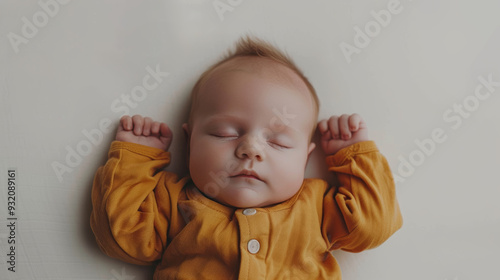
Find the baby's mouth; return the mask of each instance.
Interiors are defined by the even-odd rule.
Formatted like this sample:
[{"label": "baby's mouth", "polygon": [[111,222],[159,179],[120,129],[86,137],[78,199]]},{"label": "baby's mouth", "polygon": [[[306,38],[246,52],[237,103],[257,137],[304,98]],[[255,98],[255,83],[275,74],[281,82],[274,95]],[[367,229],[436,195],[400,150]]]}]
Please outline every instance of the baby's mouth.
[{"label": "baby's mouth", "polygon": [[251,170],[250,170],[245,169],[240,172],[234,175],[230,176],[232,178],[246,178],[255,179],[261,181],[263,181],[255,171]]}]

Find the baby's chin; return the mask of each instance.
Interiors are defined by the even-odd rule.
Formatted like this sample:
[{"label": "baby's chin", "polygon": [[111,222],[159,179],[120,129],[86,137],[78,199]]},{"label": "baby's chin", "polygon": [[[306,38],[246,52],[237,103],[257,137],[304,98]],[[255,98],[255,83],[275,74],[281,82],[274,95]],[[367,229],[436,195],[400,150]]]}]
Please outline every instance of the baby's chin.
[{"label": "baby's chin", "polygon": [[283,199],[272,197],[267,196],[256,191],[252,189],[239,189],[236,191],[226,192],[210,198],[213,200],[224,205],[235,208],[260,208],[272,206],[278,204],[287,200],[288,198]]}]

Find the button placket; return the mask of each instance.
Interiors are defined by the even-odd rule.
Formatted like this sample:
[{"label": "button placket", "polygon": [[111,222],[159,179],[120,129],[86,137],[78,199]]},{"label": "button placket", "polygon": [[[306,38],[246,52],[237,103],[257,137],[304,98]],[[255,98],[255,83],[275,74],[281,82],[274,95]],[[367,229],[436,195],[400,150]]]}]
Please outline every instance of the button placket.
[{"label": "button placket", "polygon": [[[255,254],[259,252],[260,250],[260,243],[258,240],[254,239],[250,239],[247,243],[247,249],[251,254]],[[242,214],[246,216],[251,216],[256,214],[257,212],[257,210],[253,208],[247,208],[242,211]]]}]

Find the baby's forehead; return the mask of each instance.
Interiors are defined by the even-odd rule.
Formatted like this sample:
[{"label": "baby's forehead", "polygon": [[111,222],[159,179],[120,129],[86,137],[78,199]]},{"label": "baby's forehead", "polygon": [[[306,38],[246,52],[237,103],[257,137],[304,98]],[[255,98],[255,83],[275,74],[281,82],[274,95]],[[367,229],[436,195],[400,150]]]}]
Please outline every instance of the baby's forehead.
[{"label": "baby's forehead", "polygon": [[307,89],[307,87],[304,82],[297,73],[296,73],[291,69],[283,64],[266,57],[250,56],[242,56],[233,58],[221,64],[213,70],[210,76],[215,78],[220,74],[231,72],[243,72],[257,74],[272,80],[275,82],[280,83],[290,84],[296,87]]},{"label": "baby's forehead", "polygon": [[[216,67],[208,76],[203,86],[201,87],[202,95],[209,95],[215,85],[218,89],[221,85],[234,82],[239,83],[243,80],[250,79],[253,77],[258,77],[258,81],[262,81],[263,85],[271,83],[283,88],[288,88],[291,94],[289,98],[306,98],[308,103],[313,104],[312,94],[304,81],[294,70],[283,64],[266,57],[250,56],[242,56],[233,58]],[[205,89],[209,90],[206,93]]]},{"label": "baby's forehead", "polygon": [[[236,57],[229,60],[216,67],[209,76],[205,85],[202,89],[201,95],[213,102],[219,102],[226,103],[228,100],[222,100],[214,99],[212,94],[225,87],[223,85],[229,84],[233,85],[238,84],[246,84],[241,80],[251,79],[251,84],[255,81],[262,81],[263,84],[274,84],[279,86],[273,90],[284,88],[286,92],[291,93],[288,97],[280,100],[285,104],[293,99],[298,99],[303,106],[307,104],[312,108],[314,107],[312,95],[304,80],[293,70],[281,63],[265,57],[251,56],[245,56],[243,57]],[[229,80],[236,81],[232,84]],[[235,90],[234,94],[240,93]],[[259,77],[255,80],[253,79]]]},{"label": "baby's forehead", "polygon": [[[215,67],[207,76],[206,80],[202,84],[200,91],[212,87],[209,85],[224,84],[235,78],[255,76],[262,78],[262,81],[273,83],[283,87],[292,89],[292,92],[295,92],[299,94],[300,98],[308,98],[307,103],[310,103],[314,107],[310,90],[303,79],[293,70],[287,66],[270,58],[255,56],[241,56],[239,57],[235,57]],[[207,95],[206,91],[200,95]],[[251,74],[247,75],[237,75],[239,74]]]},{"label": "baby's forehead", "polygon": [[[309,88],[304,80],[295,70],[284,64],[267,57],[249,56],[242,56],[232,58],[218,65],[207,73],[201,81],[197,91],[193,95],[190,117],[190,121],[204,112],[213,112],[212,110],[224,104],[229,104],[229,99],[219,97],[224,92],[237,95],[242,92],[255,87],[258,91],[259,85],[254,84],[262,82],[262,86],[268,87],[265,85],[274,84],[279,86],[273,90],[280,88],[284,89],[284,92],[288,92],[290,96],[282,99],[278,102],[292,102],[298,98],[302,107],[300,111],[304,113],[310,112],[311,126],[315,126],[317,117],[317,107],[313,96],[314,94]],[[243,90],[230,90],[239,85],[244,86]],[[304,106],[310,108],[305,111]]]}]

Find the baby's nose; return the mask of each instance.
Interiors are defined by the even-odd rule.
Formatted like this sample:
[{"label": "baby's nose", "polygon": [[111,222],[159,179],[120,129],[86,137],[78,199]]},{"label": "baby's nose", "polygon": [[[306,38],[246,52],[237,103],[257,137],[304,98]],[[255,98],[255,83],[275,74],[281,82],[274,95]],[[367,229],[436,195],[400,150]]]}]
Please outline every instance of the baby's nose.
[{"label": "baby's nose", "polygon": [[252,160],[255,159],[259,161],[263,161],[265,159],[265,155],[262,142],[261,144],[258,137],[249,137],[248,138],[243,140],[237,148],[236,152],[236,156],[241,159],[247,158]]}]

